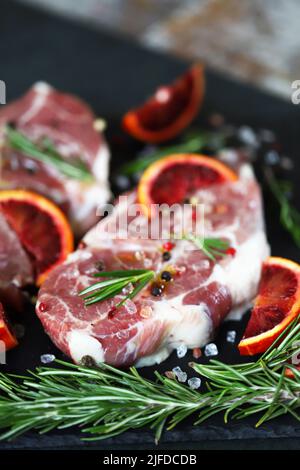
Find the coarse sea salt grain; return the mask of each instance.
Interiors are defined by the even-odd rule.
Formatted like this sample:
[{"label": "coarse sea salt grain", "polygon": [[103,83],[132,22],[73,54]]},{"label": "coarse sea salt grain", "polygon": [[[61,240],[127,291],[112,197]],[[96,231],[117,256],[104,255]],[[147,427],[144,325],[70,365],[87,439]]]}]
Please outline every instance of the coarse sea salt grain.
[{"label": "coarse sea salt grain", "polygon": [[209,357],[218,355],[218,349],[215,343],[210,343],[206,345],[204,351],[205,356]]},{"label": "coarse sea salt grain", "polygon": [[178,381],[183,383],[186,382],[187,378],[187,374],[183,371],[182,370],[179,366],[172,368],[172,371],[175,375],[177,377]]},{"label": "coarse sea salt grain", "polygon": [[239,137],[242,141],[244,143],[251,146],[256,147],[258,146],[258,140],[256,135],[252,128],[251,128],[247,126],[241,126],[238,131],[238,135]]},{"label": "coarse sea salt grain", "polygon": [[283,169],[288,170],[292,170],[294,167],[294,163],[289,157],[283,156],[282,158],[281,156],[280,164]]},{"label": "coarse sea salt grain", "polygon": [[129,178],[123,175],[119,175],[115,178],[115,182],[117,186],[121,189],[125,190],[129,188],[130,186],[130,182]]},{"label": "coarse sea salt grain", "polygon": [[229,164],[235,164],[238,160],[238,154],[236,150],[232,149],[226,149],[226,148],[219,151],[218,154],[219,159]]},{"label": "coarse sea salt grain", "polygon": [[234,343],[236,339],[236,331],[234,330],[229,330],[227,333],[226,337],[226,341],[230,343]]},{"label": "coarse sea salt grain", "polygon": [[279,164],[280,160],[280,156],[278,152],[275,150],[269,150],[269,151],[265,153],[264,158],[266,164],[271,166]]},{"label": "coarse sea salt grain", "polygon": [[134,287],[132,283],[130,283],[122,289],[122,294],[126,295],[132,293],[134,289]]},{"label": "coarse sea salt grain", "polygon": [[177,356],[179,358],[183,358],[187,353],[188,348],[187,347],[185,344],[181,344],[180,346],[176,348]]},{"label": "coarse sea salt grain", "polygon": [[261,129],[259,133],[259,135],[262,141],[270,143],[270,142],[274,142],[276,138],[274,132],[268,129]]},{"label": "coarse sea salt grain", "polygon": [[201,384],[201,379],[197,377],[193,377],[188,380],[188,384],[190,388],[195,390],[196,389],[200,388]]},{"label": "coarse sea salt grain", "polygon": [[40,359],[43,364],[47,364],[53,362],[55,360],[55,356],[52,354],[44,354],[40,356]]},{"label": "coarse sea salt grain", "polygon": [[134,302],[129,299],[128,298],[125,302],[124,307],[125,305],[126,311],[130,314],[135,314],[137,312],[137,308]]}]

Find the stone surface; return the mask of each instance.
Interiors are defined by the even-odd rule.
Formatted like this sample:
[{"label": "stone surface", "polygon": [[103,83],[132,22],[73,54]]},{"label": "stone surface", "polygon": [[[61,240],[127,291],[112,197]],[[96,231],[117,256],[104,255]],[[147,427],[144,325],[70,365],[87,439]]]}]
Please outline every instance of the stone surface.
[{"label": "stone surface", "polygon": [[72,17],[133,36],[139,41],[157,49],[163,49],[190,59],[198,59],[212,67],[225,73],[290,99],[292,82],[300,78],[300,61],[299,57],[300,37],[298,33],[300,26],[300,2],[296,0],[246,0],[242,1],[238,0],[84,0],[77,2],[70,0],[21,0],[25,2],[56,11],[67,16]]}]

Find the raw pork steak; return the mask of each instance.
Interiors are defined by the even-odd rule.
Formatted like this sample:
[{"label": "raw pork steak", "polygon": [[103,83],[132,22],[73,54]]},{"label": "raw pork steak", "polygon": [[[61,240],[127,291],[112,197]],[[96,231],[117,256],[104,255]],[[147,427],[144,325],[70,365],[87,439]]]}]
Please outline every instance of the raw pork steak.
[{"label": "raw pork steak", "polygon": [[21,307],[22,301],[22,296],[19,290],[21,287],[34,283],[34,276],[31,262],[27,254],[23,248],[15,232],[11,229],[0,210],[0,300],[18,309]]},{"label": "raw pork steak", "polygon": [[[207,213],[205,223],[205,236],[226,238],[236,250],[235,256],[228,255],[214,263],[189,241],[177,241],[168,262],[162,259],[162,240],[143,240],[130,233],[126,239],[115,240],[115,232],[110,228],[115,219],[125,210],[120,202],[112,213],[86,235],[84,247],[71,254],[67,261],[52,273],[40,290],[36,310],[46,331],[61,350],[78,362],[85,356],[90,356],[98,363],[103,361],[117,366],[130,364],[147,365],[164,360],[173,349],[184,343],[190,348],[201,347],[209,341],[222,320],[232,312],[244,311],[247,304],[255,295],[260,275],[261,263],[269,252],[264,230],[260,191],[249,166],[245,164],[240,170],[240,178],[237,182],[215,186],[199,192],[197,196],[203,202]],[[116,302],[121,300],[122,296],[86,307],[77,293],[96,281],[92,275],[100,268],[106,271],[140,268],[152,269],[159,273],[164,270],[172,270],[177,272],[161,297],[154,297],[147,286],[134,300],[129,300],[112,314],[111,309]],[[141,215],[138,222],[148,229],[148,220]],[[135,199],[134,193],[128,197],[132,205]]]},{"label": "raw pork steak", "polygon": [[93,225],[97,222],[96,213],[96,208],[107,201],[110,195],[108,184],[108,167],[109,153],[107,145],[102,135],[94,129],[95,116],[90,108],[83,102],[74,96],[57,91],[45,83],[37,83],[20,99],[0,109],[0,138],[5,124],[9,122],[35,142],[45,138],[49,139],[60,154],[66,159],[74,158],[81,159],[87,166],[95,178],[95,182],[89,183],[69,178],[60,173],[55,167],[41,163],[23,154],[5,147],[2,149],[1,178],[1,183],[6,188],[22,188],[34,190],[55,201],[67,214],[77,235],[81,236]]}]

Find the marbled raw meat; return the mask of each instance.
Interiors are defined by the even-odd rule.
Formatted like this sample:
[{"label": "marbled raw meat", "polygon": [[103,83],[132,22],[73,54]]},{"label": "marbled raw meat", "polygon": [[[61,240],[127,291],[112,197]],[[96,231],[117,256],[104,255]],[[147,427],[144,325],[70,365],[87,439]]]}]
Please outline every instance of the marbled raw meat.
[{"label": "marbled raw meat", "polygon": [[[205,205],[206,212],[205,225],[205,236],[227,239],[236,251],[235,256],[229,255],[214,262],[187,240],[177,240],[169,261],[163,261],[161,251],[163,240],[144,240],[129,232],[125,238],[116,240],[112,222],[125,210],[120,201],[113,212],[84,237],[85,246],[70,255],[66,262],[53,271],[42,287],[39,293],[36,311],[46,331],[58,347],[77,363],[85,356],[91,356],[98,363],[103,361],[118,366],[134,364],[149,365],[164,360],[173,349],[185,343],[188,348],[201,347],[209,341],[220,324],[230,314],[243,309],[255,296],[260,276],[262,261],[269,255],[269,247],[265,236],[261,196],[260,189],[248,164],[239,168],[240,178],[236,182],[214,186],[198,192],[197,196]],[[95,282],[93,274],[97,272],[100,263],[105,271],[121,269],[152,269],[157,273],[171,267],[178,272],[161,297],[153,297],[148,285],[134,300],[129,300],[112,315],[110,313],[113,306],[122,299],[122,296],[86,307],[82,298],[78,296],[78,292]],[[147,232],[149,221],[141,215],[138,221]],[[135,192],[129,195],[130,205],[135,202]]]},{"label": "marbled raw meat", "polygon": [[77,236],[81,236],[100,219],[96,214],[96,209],[106,202],[110,196],[108,177],[109,150],[103,135],[94,129],[95,116],[90,107],[78,98],[72,95],[60,92],[45,83],[37,83],[21,98],[0,109],[0,138],[3,137],[5,123],[12,124],[29,138],[35,142],[46,138],[50,140],[61,156],[67,160],[71,158],[77,158],[84,162],[95,179],[92,183],[66,177],[54,166],[42,163],[4,145],[1,150],[2,154],[0,169],[1,175],[1,186],[5,188],[23,188],[35,191],[53,200],[65,211],[71,222]]},{"label": "marbled raw meat", "polygon": [[17,309],[21,308],[23,298],[19,289],[34,282],[34,275],[30,258],[23,248],[16,234],[8,224],[0,210],[0,300],[5,303]]}]

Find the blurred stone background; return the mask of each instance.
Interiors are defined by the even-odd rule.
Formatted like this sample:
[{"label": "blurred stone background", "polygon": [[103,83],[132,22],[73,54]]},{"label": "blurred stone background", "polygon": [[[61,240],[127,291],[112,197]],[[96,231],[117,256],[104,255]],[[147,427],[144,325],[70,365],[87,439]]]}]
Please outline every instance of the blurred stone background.
[{"label": "blurred stone background", "polygon": [[24,3],[35,5],[100,27],[104,27],[135,38],[139,42],[154,48],[167,50],[174,54],[191,59],[199,59],[208,65],[231,76],[244,80],[288,99],[291,94],[291,82],[300,78],[300,0],[18,0]]}]

